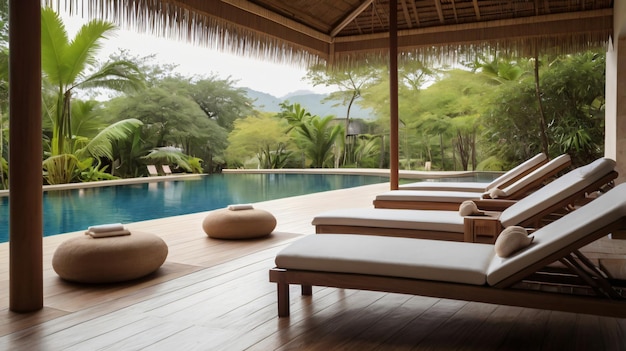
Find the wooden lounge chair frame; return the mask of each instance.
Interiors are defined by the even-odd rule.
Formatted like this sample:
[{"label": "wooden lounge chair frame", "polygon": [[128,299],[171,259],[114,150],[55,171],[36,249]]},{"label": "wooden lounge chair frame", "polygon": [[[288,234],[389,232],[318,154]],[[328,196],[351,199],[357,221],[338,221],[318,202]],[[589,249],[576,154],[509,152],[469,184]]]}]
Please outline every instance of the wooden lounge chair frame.
[{"label": "wooden lounge chair frame", "polygon": [[[393,236],[428,239],[489,243],[493,243],[503,228],[500,222],[498,212],[486,212],[487,216],[468,216],[464,218],[464,233],[440,231],[436,232],[426,230],[380,227],[353,226],[341,225],[316,225],[316,233],[320,234],[331,233],[361,234],[368,235]],[[616,171],[611,171],[603,177],[560,201],[525,219],[517,225],[535,228],[541,227],[546,219],[556,213],[570,212],[579,202],[588,202],[587,195],[611,185],[618,175]],[[484,200],[492,203],[498,200]]]},{"label": "wooden lounge chair frame", "polygon": [[[374,208],[403,209],[430,210],[457,210],[462,201],[453,197],[448,201],[431,201],[409,200],[378,199],[373,200]],[[524,197],[529,193],[538,189],[548,180],[560,173],[571,165],[571,159],[570,159],[552,168],[540,177],[538,177],[522,187],[504,197],[494,199],[495,201],[518,200]],[[534,169],[529,172],[522,178],[518,178],[515,182],[519,181],[533,172],[550,163],[547,162]],[[486,194],[477,193],[476,198],[479,199]],[[420,192],[417,190],[404,190],[407,192],[415,191]],[[430,192],[427,190],[422,190],[421,192]],[[471,194],[471,192],[463,192],[461,193]],[[507,187],[514,183],[512,181]],[[486,208],[485,210],[494,210]]]},{"label": "wooden lounge chair frame", "polygon": [[[301,285],[302,295],[312,295],[312,286],[318,286],[398,293],[524,307],[626,318],[626,288],[622,286],[615,286],[579,252],[580,248],[608,234],[626,230],[626,216],[594,231],[583,238],[520,270],[493,286],[464,284],[386,276],[274,268],[269,271],[270,282],[277,283],[278,317],[290,316],[290,304],[289,287],[291,283]],[[571,273],[556,275],[552,271],[546,280],[538,283],[535,278],[542,275],[542,270],[555,261],[560,261]],[[542,290],[542,284],[549,284],[550,289]],[[577,289],[572,288],[572,281],[576,283]]]}]

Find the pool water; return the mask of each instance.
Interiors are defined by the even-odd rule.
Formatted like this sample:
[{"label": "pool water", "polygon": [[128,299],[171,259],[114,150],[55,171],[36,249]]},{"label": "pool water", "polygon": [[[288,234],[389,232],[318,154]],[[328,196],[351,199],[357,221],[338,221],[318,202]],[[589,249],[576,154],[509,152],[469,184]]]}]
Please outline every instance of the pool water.
[{"label": "pool water", "polygon": [[[371,184],[389,182],[388,177],[352,175],[286,174],[220,174],[203,177],[196,180],[177,180],[148,183],[44,192],[43,199],[44,225],[43,232],[45,236],[82,230],[91,225],[110,223],[126,223],[206,211],[225,207],[230,204],[256,202]],[[9,210],[8,197],[1,197],[0,202],[0,242],[8,241]]]}]

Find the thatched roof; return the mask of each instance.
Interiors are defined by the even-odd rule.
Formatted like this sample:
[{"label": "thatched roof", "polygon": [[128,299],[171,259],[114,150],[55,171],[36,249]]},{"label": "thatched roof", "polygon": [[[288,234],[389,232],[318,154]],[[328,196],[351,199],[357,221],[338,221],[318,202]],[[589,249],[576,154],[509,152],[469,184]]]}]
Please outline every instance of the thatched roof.
[{"label": "thatched roof", "polygon": [[[372,56],[384,57],[388,46],[389,14],[389,0],[184,0],[46,0],[76,10],[80,3],[84,15],[109,19],[127,28],[172,37],[229,52],[286,63],[307,64],[321,62],[340,63]],[[540,52],[571,52],[605,45],[613,32],[613,0],[398,0],[398,38],[399,52],[406,56],[435,57],[451,57],[480,50],[496,48],[502,52],[532,54],[536,48]]]}]

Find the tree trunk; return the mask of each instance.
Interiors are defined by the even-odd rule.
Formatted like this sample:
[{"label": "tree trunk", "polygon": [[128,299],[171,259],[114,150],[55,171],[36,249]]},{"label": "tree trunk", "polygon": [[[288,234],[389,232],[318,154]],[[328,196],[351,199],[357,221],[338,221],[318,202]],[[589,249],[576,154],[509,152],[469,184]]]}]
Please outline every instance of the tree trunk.
[{"label": "tree trunk", "polygon": [[543,151],[547,157],[549,155],[548,151],[549,147],[548,137],[546,133],[546,123],[544,111],[541,98],[541,93],[539,79],[539,63],[537,49],[535,49],[534,66],[535,90],[538,103],[539,110],[540,116],[540,129],[542,145]]},{"label": "tree trunk", "polygon": [[440,144],[441,162],[441,170],[444,170],[445,172],[444,152],[443,135],[444,134],[440,133]]}]

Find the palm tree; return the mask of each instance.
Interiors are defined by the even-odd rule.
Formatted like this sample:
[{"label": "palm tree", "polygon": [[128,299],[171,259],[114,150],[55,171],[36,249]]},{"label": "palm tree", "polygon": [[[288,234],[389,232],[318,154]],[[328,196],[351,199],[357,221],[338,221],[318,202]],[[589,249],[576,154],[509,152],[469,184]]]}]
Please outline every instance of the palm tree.
[{"label": "palm tree", "polygon": [[47,106],[46,110],[52,122],[51,155],[59,155],[69,152],[73,152],[73,140],[71,124],[71,100],[74,90],[78,88],[106,88],[121,91],[138,88],[143,85],[144,79],[138,67],[132,62],[123,60],[108,62],[97,68],[95,56],[100,47],[101,40],[107,38],[115,28],[114,24],[98,20],[93,20],[82,26],[74,38],[70,40],[64,25],[56,12],[49,8],[44,8],[41,13],[42,29],[41,37],[42,45],[42,67],[44,77],[50,85],[54,87],[56,99],[53,106]]},{"label": "palm tree", "polygon": [[[141,123],[137,120],[124,120],[103,129],[97,128],[98,134],[94,137],[77,134],[88,130],[94,135],[94,128],[85,128],[89,125],[99,125],[87,120],[98,115],[87,112],[93,111],[93,104],[72,104],[73,91],[80,88],[104,88],[122,91],[141,88],[144,83],[144,78],[138,67],[133,62],[122,60],[108,62],[98,67],[95,57],[100,47],[101,40],[106,39],[115,28],[113,24],[98,20],[91,21],[82,26],[74,38],[70,41],[64,25],[56,12],[49,8],[44,8],[41,14],[42,67],[44,80],[44,88],[49,90],[52,97],[43,109],[49,119],[52,131],[48,143],[47,158],[43,165],[45,178],[50,185],[80,180],[95,180],[108,177],[103,171],[101,158],[112,158],[113,141],[128,138]],[[85,123],[72,123],[72,108],[81,107],[80,113]]]},{"label": "palm tree", "polygon": [[298,144],[302,146],[304,154],[311,160],[311,167],[316,168],[323,168],[329,165],[333,154],[333,147],[337,137],[343,133],[343,129],[341,125],[337,124],[333,126],[332,123],[335,117],[329,116],[322,118],[318,116],[312,116],[305,119],[305,121],[295,128]]}]

